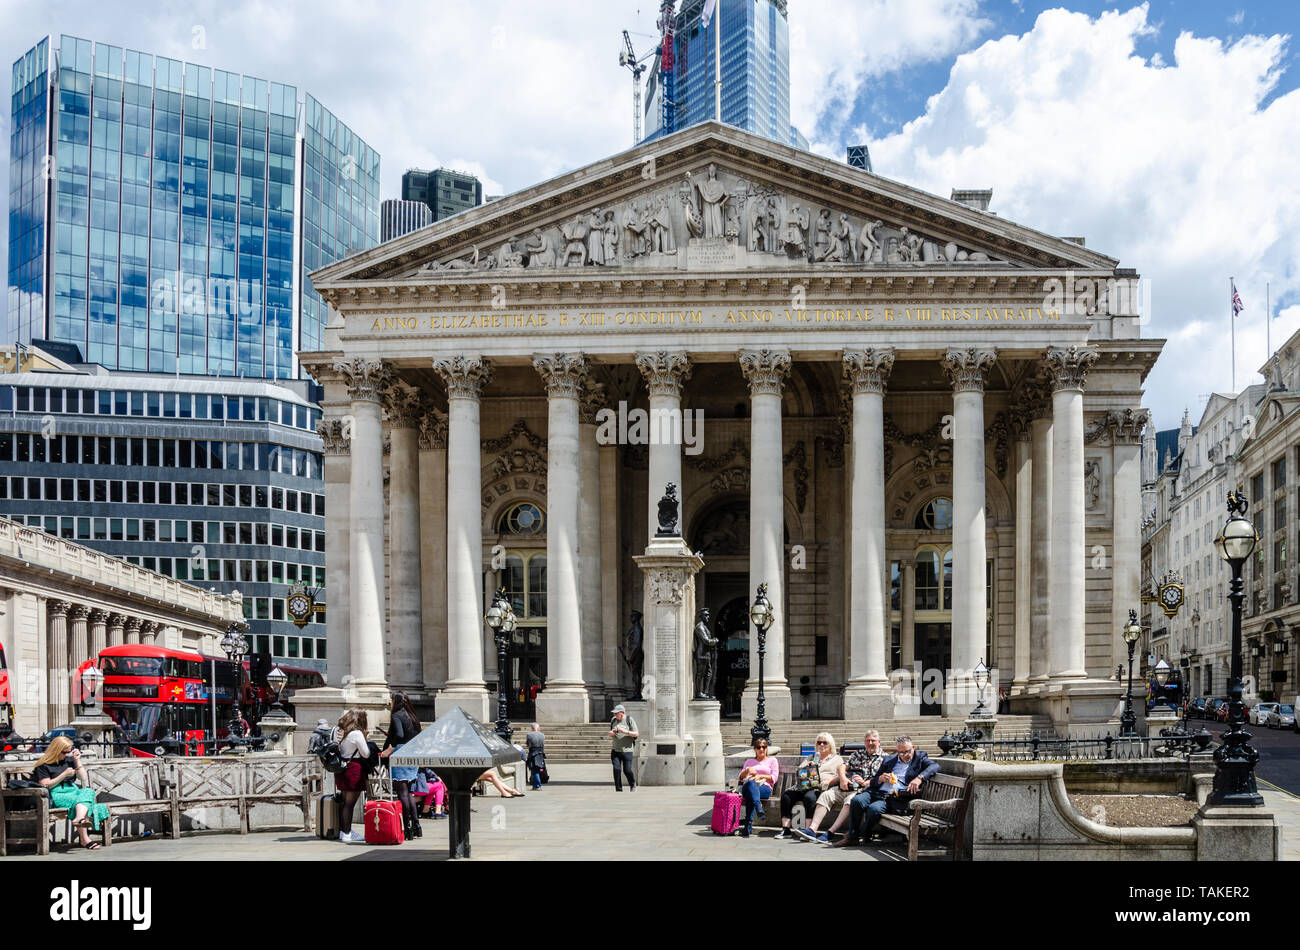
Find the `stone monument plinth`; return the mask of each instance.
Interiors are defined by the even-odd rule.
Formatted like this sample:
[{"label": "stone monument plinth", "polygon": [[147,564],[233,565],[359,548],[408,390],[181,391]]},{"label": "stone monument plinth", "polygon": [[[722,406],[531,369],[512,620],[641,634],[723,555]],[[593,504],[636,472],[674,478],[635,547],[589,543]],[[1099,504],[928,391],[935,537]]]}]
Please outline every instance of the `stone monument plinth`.
[{"label": "stone monument plinth", "polygon": [[[644,573],[643,619],[645,634],[645,682],[643,690],[644,719],[638,719],[638,778],[645,786],[701,784],[721,785],[725,775],[720,724],[720,704],[715,700],[695,700],[692,661],[693,620],[695,616],[695,576],[703,566],[703,559],[692,553],[681,537],[655,537],[646,548],[646,553],[633,559]],[[640,710],[643,704],[625,703],[629,710]]]}]

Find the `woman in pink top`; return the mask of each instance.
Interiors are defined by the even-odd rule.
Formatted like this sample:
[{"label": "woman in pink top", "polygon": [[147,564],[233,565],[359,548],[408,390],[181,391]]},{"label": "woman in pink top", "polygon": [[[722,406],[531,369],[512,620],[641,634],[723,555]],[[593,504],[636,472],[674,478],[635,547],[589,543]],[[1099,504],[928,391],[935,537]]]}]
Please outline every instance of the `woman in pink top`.
[{"label": "woman in pink top", "polygon": [[755,812],[761,820],[765,813],[761,803],[770,797],[776,784],[779,773],[779,765],[776,759],[768,755],[768,743],[766,739],[756,738],[753,744],[755,755],[746,761],[738,778],[738,783],[745,806],[745,819],[741,832],[742,837],[750,837]]}]

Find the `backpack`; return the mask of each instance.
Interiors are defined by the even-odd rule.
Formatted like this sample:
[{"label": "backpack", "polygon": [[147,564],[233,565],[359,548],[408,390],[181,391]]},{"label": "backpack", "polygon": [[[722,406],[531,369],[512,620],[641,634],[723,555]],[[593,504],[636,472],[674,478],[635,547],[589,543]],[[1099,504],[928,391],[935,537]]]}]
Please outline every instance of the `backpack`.
[{"label": "backpack", "polygon": [[330,741],[321,746],[317,753],[320,758],[323,769],[327,772],[335,774],[345,771],[348,764],[341,756],[338,742]]}]

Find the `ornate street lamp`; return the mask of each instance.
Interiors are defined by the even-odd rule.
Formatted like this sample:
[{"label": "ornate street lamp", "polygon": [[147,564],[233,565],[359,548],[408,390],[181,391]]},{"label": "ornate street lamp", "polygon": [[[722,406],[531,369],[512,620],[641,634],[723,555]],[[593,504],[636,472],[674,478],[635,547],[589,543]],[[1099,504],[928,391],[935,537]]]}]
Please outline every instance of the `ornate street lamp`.
[{"label": "ornate street lamp", "polygon": [[974,682],[977,689],[977,705],[970,714],[970,718],[982,718],[990,716],[990,711],[984,706],[983,695],[990,680],[990,671],[985,664],[982,658],[978,665],[972,672]]},{"label": "ornate street lamp", "polygon": [[280,700],[282,691],[288,680],[287,674],[277,665],[267,675],[267,682],[273,692],[273,700],[272,713],[276,715],[283,714]]},{"label": "ornate street lamp", "polygon": [[[235,677],[233,697],[233,713],[228,729],[229,735],[244,738],[240,724],[243,718],[239,704],[243,681],[243,658],[248,652],[248,643],[242,632],[246,625],[237,622],[233,622],[228,625],[220,643],[221,648],[233,665]],[[215,691],[218,685],[214,682],[211,687]]]},{"label": "ornate street lamp", "polygon": [[98,667],[92,664],[86,667],[81,674],[81,683],[83,690],[83,705],[86,711],[94,710],[98,715],[98,691],[104,677]]},{"label": "ornate street lamp", "polygon": [[764,664],[766,648],[766,633],[774,621],[774,615],[771,604],[766,596],[767,584],[762,582],[758,587],[755,599],[749,611],[749,618],[757,630],[759,647],[758,653],[759,657],[757,711],[755,723],[751,730],[751,739],[769,741],[771,732],[765,714]]},{"label": "ornate street lamp", "polygon": [[1141,636],[1142,629],[1137,617],[1136,610],[1131,609],[1129,613],[1129,620],[1123,631],[1123,636],[1128,648],[1128,682],[1125,711],[1121,717],[1120,737],[1132,737],[1137,735],[1136,728],[1136,716],[1132,701],[1133,675],[1133,659],[1136,645]]},{"label": "ornate street lamp", "polygon": [[509,744],[512,733],[508,719],[505,679],[506,665],[506,651],[511,635],[517,627],[517,620],[503,585],[496,593],[484,619],[492,631],[498,654],[498,714],[496,722],[496,733]]},{"label": "ornate street lamp", "polygon": [[1209,805],[1262,806],[1264,802],[1257,789],[1254,767],[1259,757],[1258,752],[1249,744],[1250,734],[1244,730],[1245,717],[1242,699],[1242,619],[1244,596],[1243,567],[1260,539],[1253,525],[1245,516],[1249,503],[1240,492],[1228,491],[1227,501],[1229,519],[1214,542],[1219,554],[1229,565],[1231,574],[1229,599],[1232,609],[1231,669],[1228,689],[1229,703],[1229,731],[1223,735],[1223,743],[1214,753],[1216,768],[1213,789],[1208,801]]}]

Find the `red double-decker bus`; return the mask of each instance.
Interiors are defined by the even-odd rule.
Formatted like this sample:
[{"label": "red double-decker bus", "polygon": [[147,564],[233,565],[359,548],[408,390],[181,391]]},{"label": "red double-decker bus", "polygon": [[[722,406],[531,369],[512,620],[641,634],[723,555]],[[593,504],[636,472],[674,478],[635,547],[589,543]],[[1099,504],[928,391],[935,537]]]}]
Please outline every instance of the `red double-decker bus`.
[{"label": "red double-decker bus", "polygon": [[232,661],[205,656],[195,652],[143,644],[126,644],[101,650],[98,663],[104,678],[101,694],[105,713],[119,726],[132,746],[148,751],[169,753],[204,750],[192,745],[213,734],[223,736],[232,714],[235,697],[246,702],[246,679]]},{"label": "red double-decker bus", "polygon": [[5,657],[3,644],[0,642],[0,737],[9,735],[13,730],[14,712],[12,692]]}]

